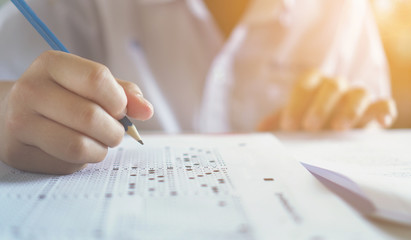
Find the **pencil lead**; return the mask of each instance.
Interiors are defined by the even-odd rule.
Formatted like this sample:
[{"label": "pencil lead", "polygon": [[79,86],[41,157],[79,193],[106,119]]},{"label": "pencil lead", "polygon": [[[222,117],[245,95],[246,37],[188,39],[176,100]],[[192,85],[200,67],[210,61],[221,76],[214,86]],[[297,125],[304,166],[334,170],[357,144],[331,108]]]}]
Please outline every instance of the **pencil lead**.
[{"label": "pencil lead", "polygon": [[138,141],[141,145],[145,145],[144,144],[142,140],[138,140]]}]

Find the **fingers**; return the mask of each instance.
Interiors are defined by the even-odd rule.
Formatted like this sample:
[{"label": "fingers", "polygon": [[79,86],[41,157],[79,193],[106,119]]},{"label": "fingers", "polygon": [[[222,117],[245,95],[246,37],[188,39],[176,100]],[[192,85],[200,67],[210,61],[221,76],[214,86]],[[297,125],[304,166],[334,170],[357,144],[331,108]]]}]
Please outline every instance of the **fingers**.
[{"label": "fingers", "polygon": [[[80,168],[87,163],[94,163],[103,160],[107,153],[107,148],[115,146],[119,144],[124,134],[124,129],[117,119],[123,118],[127,111],[132,117],[143,120],[150,118],[153,113],[152,105],[142,97],[140,89],[134,84],[115,79],[105,66],[70,54],[54,51],[50,51],[37,58],[30,67],[17,82],[8,88],[0,117],[0,158],[11,165],[23,170],[47,173],[68,173]],[[15,150],[21,148],[21,152]]]},{"label": "fingers", "polygon": [[303,130],[308,131],[317,131],[330,128],[334,130],[342,131],[357,127],[363,127],[373,120],[377,120],[382,127],[390,127],[397,116],[395,102],[391,99],[380,100],[372,102],[367,89],[362,87],[350,88],[346,88],[347,82],[341,78],[331,78],[322,76],[316,71],[310,71],[299,79],[294,86],[291,92],[289,101],[281,111],[268,116],[260,122],[257,128],[260,131],[282,130],[287,131]]},{"label": "fingers", "polygon": [[17,121],[10,126],[12,129],[18,141],[28,145],[34,146],[40,149],[51,157],[67,163],[76,164],[95,163],[103,160],[107,152],[107,147],[95,140],[70,129],[53,121],[38,115],[32,115],[23,121]]},{"label": "fingers", "polygon": [[92,101],[95,102],[108,112],[112,116],[117,119],[124,117],[127,103],[127,99],[123,89],[117,82],[106,66],[71,54],[55,51],[47,51],[40,56],[35,63],[36,67],[44,70],[39,74],[47,75],[54,81],[66,89]]},{"label": "fingers", "polygon": [[[290,99],[288,103],[282,112],[281,116],[279,120],[279,124],[281,129],[287,131],[294,131],[300,129],[300,122],[316,91],[321,81],[321,76],[319,72],[314,70],[302,75],[292,90]],[[268,121],[264,124],[267,125]]]},{"label": "fingers", "polygon": [[41,87],[31,86],[30,87],[39,89],[31,89],[31,91],[35,91],[36,95],[31,97],[31,101],[27,103],[29,107],[37,113],[45,117],[102,143],[107,146],[114,147],[120,143],[124,135],[124,128],[117,120],[112,117],[103,109],[98,105],[67,90],[51,81],[50,84],[45,84]]},{"label": "fingers", "polygon": [[381,99],[383,100],[378,100],[368,106],[363,115],[359,121],[358,126],[360,127],[364,127],[376,119],[380,126],[387,128],[391,126],[394,122],[397,117],[398,113],[397,112],[397,108],[394,100],[392,99]]},{"label": "fingers", "polygon": [[323,128],[333,111],[335,106],[345,89],[345,81],[341,79],[329,78],[321,76],[319,72],[314,70],[303,75],[297,82],[292,91],[290,99],[284,110],[282,115],[280,118],[280,130],[293,131],[301,129],[301,128],[308,131],[317,131]]},{"label": "fingers", "polygon": [[80,170],[86,166],[85,164],[76,164],[65,162],[46,153],[39,148],[23,144],[14,144],[12,149],[8,149],[8,156],[6,159],[5,163],[15,168],[19,169],[23,171],[28,171],[37,173],[60,174],[70,174]]},{"label": "fingers", "polygon": [[354,88],[347,91],[341,98],[339,103],[336,107],[336,111],[330,122],[331,129],[342,131],[355,127],[369,105],[370,103],[370,99],[369,95],[365,89],[361,88]]},{"label": "fingers", "polygon": [[328,78],[323,77],[317,92],[313,98],[313,100],[310,104],[302,122],[303,130],[313,131],[317,131],[323,128],[332,113],[340,98],[345,89],[345,83],[342,79]]},{"label": "fingers", "polygon": [[118,83],[122,86],[125,92],[127,99],[127,115],[131,117],[132,118],[139,120],[145,120],[150,119],[153,115],[154,112],[152,104],[144,98],[142,93],[140,89],[136,84],[126,81],[118,79],[117,78]]}]

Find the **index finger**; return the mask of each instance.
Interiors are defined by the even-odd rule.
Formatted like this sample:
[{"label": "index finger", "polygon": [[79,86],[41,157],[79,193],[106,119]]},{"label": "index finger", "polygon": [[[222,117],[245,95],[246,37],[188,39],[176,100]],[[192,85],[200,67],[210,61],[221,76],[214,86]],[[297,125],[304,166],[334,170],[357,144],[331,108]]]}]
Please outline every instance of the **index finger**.
[{"label": "index finger", "polygon": [[117,82],[107,67],[101,64],[71,54],[55,51],[47,51],[39,57],[41,65],[43,63],[43,68],[50,77],[54,81],[68,90],[73,92],[98,104],[114,118],[119,119],[125,115],[125,110],[127,103],[127,99],[123,89]]}]

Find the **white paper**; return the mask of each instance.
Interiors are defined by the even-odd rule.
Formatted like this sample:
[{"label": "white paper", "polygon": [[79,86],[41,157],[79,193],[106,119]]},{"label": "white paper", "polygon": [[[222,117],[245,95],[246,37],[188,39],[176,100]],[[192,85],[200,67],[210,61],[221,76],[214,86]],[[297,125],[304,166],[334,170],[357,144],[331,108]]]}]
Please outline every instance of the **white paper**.
[{"label": "white paper", "polygon": [[[297,159],[306,164],[320,168],[310,170],[352,191],[356,194],[366,198],[371,202],[373,211],[369,212],[370,208],[363,213],[411,225],[411,130],[374,131],[355,131],[344,133],[333,133],[329,132],[314,134],[279,134],[280,138]],[[352,181],[344,180],[338,177],[335,173],[340,173]],[[324,171],[326,169],[334,172]]]},{"label": "white paper", "polygon": [[68,176],[55,176],[24,173],[1,164],[0,169],[0,239],[225,239],[370,239],[389,239],[386,235],[363,220],[361,216],[325,188],[306,170],[286,153],[279,142],[271,135],[185,135],[153,136],[143,135],[145,144],[141,146],[127,137],[120,147],[111,150],[103,162],[89,166],[81,171]]}]

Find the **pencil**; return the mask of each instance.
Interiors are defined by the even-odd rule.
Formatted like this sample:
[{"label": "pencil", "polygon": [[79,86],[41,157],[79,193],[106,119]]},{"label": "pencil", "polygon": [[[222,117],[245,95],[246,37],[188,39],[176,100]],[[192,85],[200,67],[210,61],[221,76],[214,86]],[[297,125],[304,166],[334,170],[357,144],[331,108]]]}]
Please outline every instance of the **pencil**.
[{"label": "pencil", "polygon": [[[43,38],[50,46],[54,50],[56,50],[68,53],[70,52],[67,49],[58,39],[55,35],[35,13],[28,5],[24,0],[11,0],[11,1],[28,21]],[[125,115],[125,117],[118,121],[122,124],[124,128],[126,133],[132,137],[141,144],[144,144],[136,128],[129,119]]]}]

